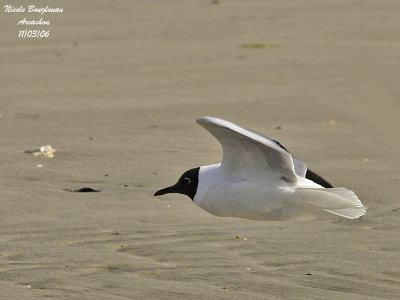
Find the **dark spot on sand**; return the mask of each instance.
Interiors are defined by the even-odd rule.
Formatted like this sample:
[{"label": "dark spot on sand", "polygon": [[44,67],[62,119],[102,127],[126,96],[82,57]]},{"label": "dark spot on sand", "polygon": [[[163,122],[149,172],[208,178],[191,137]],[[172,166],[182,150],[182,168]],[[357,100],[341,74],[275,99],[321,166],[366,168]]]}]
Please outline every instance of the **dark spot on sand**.
[{"label": "dark spot on sand", "polygon": [[98,190],[88,187],[82,187],[84,188],[76,189],[66,189],[66,191],[81,193],[97,192],[100,192],[100,190]]}]

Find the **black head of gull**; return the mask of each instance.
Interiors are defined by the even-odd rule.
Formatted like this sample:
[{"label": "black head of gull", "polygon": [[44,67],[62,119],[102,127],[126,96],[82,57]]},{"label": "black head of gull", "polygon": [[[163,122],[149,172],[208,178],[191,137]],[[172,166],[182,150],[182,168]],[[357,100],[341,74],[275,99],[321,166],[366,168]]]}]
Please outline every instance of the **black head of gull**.
[{"label": "black head of gull", "polygon": [[197,191],[198,184],[199,170],[201,168],[197,167],[199,168],[194,168],[187,171],[183,173],[176,184],[174,185],[160,190],[155,193],[154,196],[165,195],[163,194],[174,193],[179,193],[185,195],[186,195],[193,200],[195,195]]}]

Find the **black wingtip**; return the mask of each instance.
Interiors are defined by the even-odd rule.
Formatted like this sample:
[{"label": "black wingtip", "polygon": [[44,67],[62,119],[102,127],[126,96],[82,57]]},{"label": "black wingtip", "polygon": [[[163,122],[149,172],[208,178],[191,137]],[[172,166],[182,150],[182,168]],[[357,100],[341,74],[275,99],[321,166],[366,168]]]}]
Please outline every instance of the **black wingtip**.
[{"label": "black wingtip", "polygon": [[307,170],[306,175],[305,177],[310,180],[311,180],[316,183],[326,188],[333,188],[333,186],[323,178],[315,173],[308,169]]}]

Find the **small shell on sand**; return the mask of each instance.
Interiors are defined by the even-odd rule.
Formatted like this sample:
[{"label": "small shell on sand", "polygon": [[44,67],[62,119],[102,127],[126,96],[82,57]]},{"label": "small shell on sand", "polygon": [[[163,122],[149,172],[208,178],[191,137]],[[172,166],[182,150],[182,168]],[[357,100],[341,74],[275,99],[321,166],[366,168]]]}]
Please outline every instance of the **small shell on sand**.
[{"label": "small shell on sand", "polygon": [[55,151],[56,153],[56,149],[52,148],[52,146],[48,145],[44,146],[42,146],[39,148],[31,150],[26,150],[25,153],[31,153],[35,156],[43,155],[49,158],[55,157],[54,156]]}]

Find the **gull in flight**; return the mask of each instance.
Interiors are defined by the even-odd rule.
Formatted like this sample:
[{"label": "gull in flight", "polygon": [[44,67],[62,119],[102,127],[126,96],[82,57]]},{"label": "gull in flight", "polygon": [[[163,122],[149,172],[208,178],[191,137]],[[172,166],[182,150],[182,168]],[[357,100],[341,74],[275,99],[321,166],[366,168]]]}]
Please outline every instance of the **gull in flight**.
[{"label": "gull in flight", "polygon": [[309,211],[322,210],[345,218],[354,219],[366,214],[366,209],[353,191],[340,187],[334,187],[324,179],[307,168],[304,163],[292,157],[289,151],[278,141],[227,121],[211,117],[201,117],[196,121],[212,134],[222,146],[223,156],[221,163],[194,168],[187,171],[181,176],[175,185],[157,191],[154,196],[163,195],[169,193],[178,193],[186,195],[191,198],[194,203],[211,214],[223,217],[235,217],[256,220],[284,220],[294,218]]}]

